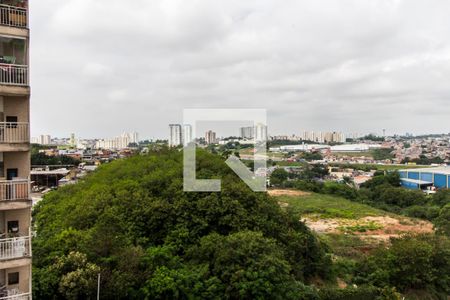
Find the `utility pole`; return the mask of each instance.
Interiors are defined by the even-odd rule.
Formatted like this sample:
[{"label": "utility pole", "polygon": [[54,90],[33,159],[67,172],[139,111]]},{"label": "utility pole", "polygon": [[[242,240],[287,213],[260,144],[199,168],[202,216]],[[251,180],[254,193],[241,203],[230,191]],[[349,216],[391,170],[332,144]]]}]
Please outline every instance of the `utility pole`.
[{"label": "utility pole", "polygon": [[97,300],[101,299],[100,298],[100,277],[101,279],[100,275],[101,276],[99,272],[98,276],[98,280],[97,291]]}]

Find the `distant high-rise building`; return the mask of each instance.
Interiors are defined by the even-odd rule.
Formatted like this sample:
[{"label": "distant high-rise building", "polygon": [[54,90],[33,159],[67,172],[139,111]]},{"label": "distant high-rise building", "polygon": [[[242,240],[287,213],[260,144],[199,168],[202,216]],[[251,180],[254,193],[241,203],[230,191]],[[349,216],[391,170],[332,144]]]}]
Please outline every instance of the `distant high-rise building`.
[{"label": "distant high-rise building", "polygon": [[50,145],[51,143],[51,136],[49,135],[38,135],[40,136],[31,138],[31,143],[43,145]]},{"label": "distant high-rise building", "polygon": [[346,135],[341,132],[318,132],[306,131],[301,134],[301,139],[307,141],[311,141],[319,143],[345,143],[346,139]]},{"label": "distant high-rise building", "polygon": [[39,139],[40,139],[40,144],[43,145],[50,145],[51,143],[51,136],[49,135],[41,135]]},{"label": "distant high-rise building", "polygon": [[169,147],[176,147],[182,145],[182,140],[183,142],[182,135],[182,126],[179,124],[170,124],[169,127],[170,130],[169,135]]},{"label": "distant high-rise building", "polygon": [[182,136],[183,144],[185,147],[193,140],[192,135],[192,126],[188,124],[184,124],[183,127],[183,132]]},{"label": "distant high-rise building", "polygon": [[259,123],[260,124],[256,124],[254,131],[254,138],[256,142],[266,141],[267,139],[267,126]]},{"label": "distant high-rise building", "polygon": [[0,76],[0,179],[0,222],[1,226],[0,245],[0,267],[1,299],[32,299],[32,260],[31,241],[32,237],[31,222],[31,214],[32,202],[30,192],[30,137],[29,133],[30,125],[30,75],[29,62],[30,48],[29,12],[27,0],[19,1],[1,1],[0,36],[0,55],[1,59]]},{"label": "distant high-rise building", "polygon": [[250,126],[248,127],[241,127],[240,130],[240,137],[244,139],[253,139],[254,137],[254,127]]},{"label": "distant high-rise building", "polygon": [[206,144],[212,144],[216,143],[216,133],[210,130],[205,133],[205,140]]},{"label": "distant high-rise building", "polygon": [[71,133],[69,142],[71,146],[75,146],[76,144],[75,134],[73,133]]},{"label": "distant high-rise building", "polygon": [[116,150],[128,148],[131,144],[138,144],[138,133],[134,132],[132,133],[124,133],[121,135],[113,138],[105,139],[101,139],[97,141],[96,140],[95,147],[97,149],[105,149]]},{"label": "distant high-rise building", "polygon": [[137,132],[133,132],[132,134],[131,132],[131,143],[139,144],[139,134]]},{"label": "distant high-rise building", "polygon": [[255,141],[266,141],[267,139],[267,126],[259,123],[254,126],[242,127],[240,129],[240,137],[244,139],[255,139]]}]

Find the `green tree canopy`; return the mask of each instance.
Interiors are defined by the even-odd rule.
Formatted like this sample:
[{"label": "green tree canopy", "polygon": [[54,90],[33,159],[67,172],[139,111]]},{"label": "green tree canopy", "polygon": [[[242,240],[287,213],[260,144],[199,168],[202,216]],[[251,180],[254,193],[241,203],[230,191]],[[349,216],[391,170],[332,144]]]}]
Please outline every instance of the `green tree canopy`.
[{"label": "green tree canopy", "polygon": [[[225,164],[219,156],[200,151],[197,155],[197,178],[222,178],[222,192],[213,193],[207,192],[191,193],[183,192],[182,152],[165,150],[114,162],[103,166],[78,184],[64,187],[47,195],[37,206],[34,212],[35,226],[37,233],[33,242],[34,252],[33,292],[36,299],[58,299],[69,298],[79,293],[70,289],[70,283],[80,284],[84,288],[87,299],[94,291],[92,272],[98,267],[102,276],[102,298],[127,299],[254,298],[296,299],[312,291],[304,285],[313,277],[327,277],[331,263],[325,248],[297,218],[281,210],[276,201],[264,193],[252,192]],[[79,268],[59,269],[60,257],[67,257],[74,253],[86,258]],[[49,284],[49,278],[57,279],[55,284]]]}]

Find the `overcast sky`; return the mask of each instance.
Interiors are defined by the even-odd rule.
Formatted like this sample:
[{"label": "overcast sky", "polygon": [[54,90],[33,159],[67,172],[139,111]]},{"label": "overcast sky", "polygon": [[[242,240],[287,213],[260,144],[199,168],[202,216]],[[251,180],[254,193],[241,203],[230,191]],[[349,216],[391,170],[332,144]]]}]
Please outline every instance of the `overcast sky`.
[{"label": "overcast sky", "polygon": [[450,132],[450,0],[333,0],[221,0],[166,0],[31,0],[32,135],[47,134],[62,137],[74,132],[81,137],[113,137],[124,131],[138,131],[141,137],[167,137],[169,123],[181,123],[183,108],[264,108],[268,110],[269,134],[292,134],[307,130],[337,130],[347,132],[374,132],[401,133]]}]

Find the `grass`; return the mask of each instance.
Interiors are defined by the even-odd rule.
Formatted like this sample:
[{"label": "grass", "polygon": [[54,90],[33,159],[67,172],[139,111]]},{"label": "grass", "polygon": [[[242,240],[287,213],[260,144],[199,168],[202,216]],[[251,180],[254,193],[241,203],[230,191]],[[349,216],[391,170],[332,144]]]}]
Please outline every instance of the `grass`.
[{"label": "grass", "polygon": [[370,222],[363,224],[357,224],[349,226],[344,226],[338,227],[339,230],[344,233],[351,233],[362,232],[373,231],[378,230],[383,228],[383,226],[375,222],[371,221]]},{"label": "grass", "polygon": [[253,155],[254,148],[252,147],[253,148],[248,148],[240,149],[239,152],[240,154],[247,155]]},{"label": "grass", "polygon": [[289,204],[287,206],[300,216],[309,215],[314,215],[319,218],[328,219],[334,218],[353,219],[357,219],[369,216],[376,216],[385,215],[386,213],[382,211],[366,205],[355,202],[336,196],[312,193],[313,194],[302,196],[281,196],[277,197],[277,201]]},{"label": "grass", "polygon": [[358,235],[344,234],[339,234],[336,233],[332,234],[322,234],[318,236],[320,240],[329,246],[333,250],[333,254],[338,258],[359,259],[365,255],[363,254],[378,247],[379,242],[368,241],[361,239]]}]

